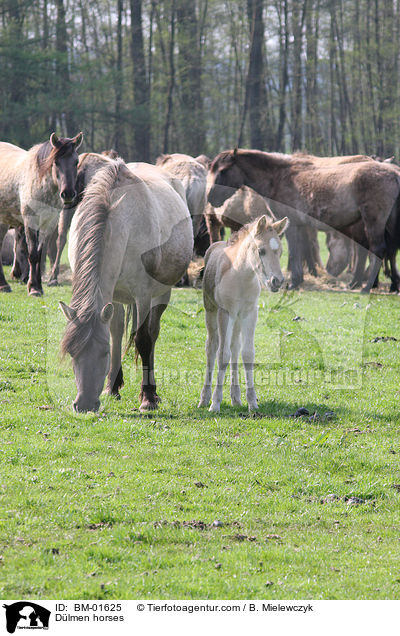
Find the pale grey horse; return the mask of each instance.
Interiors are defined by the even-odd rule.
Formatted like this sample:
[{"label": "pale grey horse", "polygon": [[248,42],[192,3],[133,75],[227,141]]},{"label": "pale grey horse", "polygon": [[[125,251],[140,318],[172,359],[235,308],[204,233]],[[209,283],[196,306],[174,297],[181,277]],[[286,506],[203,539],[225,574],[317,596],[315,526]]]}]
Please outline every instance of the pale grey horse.
[{"label": "pale grey horse", "polygon": [[69,259],[73,272],[72,305],[60,304],[68,322],[62,343],[62,352],[72,355],[75,378],[78,393],[74,405],[76,411],[97,410],[105,379],[108,373],[107,392],[117,394],[122,385],[121,348],[124,324],[123,304],[135,305],[134,343],[142,360],[143,374],[141,393],[141,411],[157,408],[158,400],[154,375],[154,348],[160,327],[160,318],[170,299],[171,288],[180,278],[189,264],[193,248],[193,230],[182,186],[178,181],[175,189],[166,176],[155,173],[154,165],[147,171],[144,165],[133,174],[121,159],[98,162],[97,170],[85,189],[82,200],[72,220],[69,247]]}]

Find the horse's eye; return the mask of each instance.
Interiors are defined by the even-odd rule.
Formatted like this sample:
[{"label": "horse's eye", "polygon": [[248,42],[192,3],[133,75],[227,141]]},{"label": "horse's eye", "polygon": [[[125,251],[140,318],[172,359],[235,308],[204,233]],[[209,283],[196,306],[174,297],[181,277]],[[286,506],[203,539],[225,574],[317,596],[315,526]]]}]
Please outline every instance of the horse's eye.
[{"label": "horse's eye", "polygon": [[266,253],[266,252],[265,248],[260,248],[259,250],[259,254],[260,256],[264,256]]}]

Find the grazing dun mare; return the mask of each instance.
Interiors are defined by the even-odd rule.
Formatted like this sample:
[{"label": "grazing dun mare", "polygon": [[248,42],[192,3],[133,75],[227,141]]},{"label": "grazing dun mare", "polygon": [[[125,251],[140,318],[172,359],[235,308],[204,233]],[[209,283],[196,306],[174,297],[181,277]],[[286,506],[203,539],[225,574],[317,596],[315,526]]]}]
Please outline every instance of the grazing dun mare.
[{"label": "grazing dun mare", "polygon": [[122,304],[134,305],[134,342],[142,361],[141,411],[156,409],[159,401],[154,376],[154,347],[159,333],[161,316],[168,304],[172,287],[181,277],[189,264],[193,248],[192,226],[181,183],[176,191],[167,176],[158,175],[154,166],[147,170],[145,164],[133,174],[121,159],[113,160],[91,154],[81,164],[85,181],[94,165],[95,173],[88,184],[72,221],[69,246],[69,258],[73,273],[72,296],[71,306],[60,303],[68,322],[62,343],[62,352],[72,356],[77,392],[74,408],[78,412],[98,410],[100,403],[99,398],[108,373],[107,392],[116,396],[123,383],[121,364],[121,346],[124,328],[124,313]]},{"label": "grazing dun mare", "polygon": [[[34,146],[28,152],[7,142],[0,142],[0,248],[9,227],[24,226],[28,253],[29,266],[28,293],[33,296],[38,296],[43,293],[41,281],[41,258],[48,238],[54,230],[63,204],[71,203],[76,198],[76,187],[78,156],[77,150],[82,141],[82,132],[73,138],[59,138],[53,133],[48,142]],[[0,262],[0,291],[7,292],[11,290],[5,279],[2,267]]]},{"label": "grazing dun mare", "polygon": [[207,332],[206,350],[207,364],[205,380],[198,407],[208,406],[211,398],[213,374],[216,356],[218,351],[218,369],[217,382],[212,398],[210,411],[219,412],[223,394],[223,386],[227,365],[231,362],[231,399],[233,405],[241,405],[238,368],[239,353],[241,349],[246,379],[246,395],[249,411],[258,409],[253,377],[254,357],[254,337],[258,312],[258,301],[262,285],[274,293],[280,288],[284,279],[280,266],[280,258],[282,250],[280,237],[289,225],[287,217],[272,224],[266,215],[245,226],[227,243],[222,242],[214,243],[206,253],[203,287]]}]

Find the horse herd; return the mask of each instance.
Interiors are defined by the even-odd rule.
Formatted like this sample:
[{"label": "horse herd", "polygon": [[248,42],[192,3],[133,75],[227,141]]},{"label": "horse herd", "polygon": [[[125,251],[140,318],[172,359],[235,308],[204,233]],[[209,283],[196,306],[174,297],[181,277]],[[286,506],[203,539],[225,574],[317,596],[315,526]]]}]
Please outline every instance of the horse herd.
[{"label": "horse herd", "polygon": [[[289,251],[290,287],[302,284],[304,262],[313,274],[320,263],[317,231],[327,232],[330,257],[327,269],[342,271],[350,262],[351,241],[355,241],[353,286],[362,284],[367,252],[371,259],[364,291],[369,291],[375,283],[383,257],[389,260],[392,288],[397,290],[400,279],[395,263],[400,223],[400,168],[363,155],[325,158],[299,153],[293,155],[238,149],[220,152],[212,162],[203,155],[196,158],[178,153],[160,156],[156,165],[124,162],[115,152],[78,154],[82,133],[73,138],[59,138],[53,133],[48,141],[27,151],[7,143],[0,143],[0,249],[10,227],[15,228],[13,276],[26,277],[29,296],[42,296],[42,265],[47,251],[53,262],[48,284],[57,284],[60,259],[70,225],[69,258],[73,274],[71,305],[59,303],[68,322],[60,348],[71,356],[78,393],[73,406],[76,411],[97,410],[106,377],[106,391],[117,398],[123,383],[121,356],[124,329],[131,323],[130,345],[134,343],[142,362],[141,411],[156,409],[159,401],[154,375],[154,349],[160,328],[160,319],[169,302],[172,286],[183,278],[193,255],[193,247],[202,254],[211,241],[204,260],[203,287],[207,332],[207,369],[199,405],[219,412],[226,367],[231,362],[231,403],[240,404],[238,361],[241,350],[246,376],[246,397],[250,411],[258,408],[253,379],[255,329],[259,294],[262,286],[276,292],[284,282],[280,264],[282,234],[286,235]],[[5,278],[0,258],[0,292],[12,291]],[[229,227],[235,232],[228,242],[220,242],[222,228]],[[212,379],[216,357],[218,361],[217,385],[212,395]]]}]

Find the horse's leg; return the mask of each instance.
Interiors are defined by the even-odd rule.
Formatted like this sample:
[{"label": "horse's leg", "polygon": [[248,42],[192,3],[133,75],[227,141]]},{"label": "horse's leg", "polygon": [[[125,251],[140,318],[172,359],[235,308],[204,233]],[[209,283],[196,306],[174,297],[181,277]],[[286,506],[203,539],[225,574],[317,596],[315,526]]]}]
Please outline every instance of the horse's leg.
[{"label": "horse's leg", "polygon": [[4,224],[0,224],[0,292],[11,292],[11,288],[6,281],[4,274],[1,256],[1,253],[4,239],[8,231],[8,225]]},{"label": "horse's leg", "polygon": [[256,308],[246,316],[242,323],[242,358],[245,370],[246,382],[246,395],[249,411],[257,410],[258,408],[257,399],[254,384],[254,363],[255,357],[254,338],[258,312]]},{"label": "horse's leg", "polygon": [[[160,323],[161,317],[168,305],[171,294],[170,290],[165,294],[159,298],[157,304],[153,306],[151,312],[150,329],[150,333],[152,340],[153,345],[152,350],[150,356],[150,367],[153,371],[154,375],[154,360],[155,344],[158,338],[160,330]],[[161,398],[157,395],[156,389],[155,376],[154,378],[154,396],[157,403],[161,402]]]},{"label": "horse's leg", "polygon": [[217,242],[221,240],[221,234],[222,224],[217,217],[214,210],[213,206],[209,203],[207,203],[204,214],[205,216],[207,228],[210,238],[210,244]]},{"label": "horse's leg", "polygon": [[110,326],[111,340],[111,358],[110,371],[108,375],[106,390],[106,393],[120,399],[119,389],[123,386],[123,375],[121,361],[122,340],[124,329],[124,309],[122,304],[118,303],[114,303],[114,311]]},{"label": "horse's leg", "polygon": [[314,237],[311,231],[307,228],[303,228],[302,235],[302,240],[304,259],[306,262],[309,273],[313,276],[317,277],[316,263],[317,265],[316,256],[316,252],[314,244]]},{"label": "horse's leg", "polygon": [[363,278],[367,256],[367,250],[358,244],[355,248],[355,264],[353,276],[352,280],[349,286],[350,289],[354,289],[362,285]]},{"label": "horse's leg", "polygon": [[219,345],[217,357],[218,361],[218,366],[217,383],[212,396],[212,402],[209,410],[215,412],[219,412],[223,394],[223,387],[226,370],[230,359],[230,350],[232,334],[234,323],[233,319],[229,316],[228,312],[220,308],[219,308],[217,313],[218,331]]},{"label": "horse's leg", "polygon": [[27,283],[29,276],[29,266],[27,245],[26,240],[24,227],[21,226],[15,229],[14,248],[14,256],[11,274],[12,278],[19,279],[25,283]]},{"label": "horse's leg", "polygon": [[288,243],[289,257],[288,268],[291,272],[291,278],[290,289],[294,289],[303,283],[303,265],[302,261],[303,249],[301,245],[301,240],[302,236],[301,227],[291,223],[285,233]]},{"label": "horse's leg", "polygon": [[29,295],[35,296],[39,296],[43,294],[41,282],[41,273],[40,269],[41,253],[39,246],[39,230],[34,229],[29,226],[29,216],[27,221],[25,216],[25,232],[28,251],[29,269],[29,277],[27,287]]},{"label": "horse's leg", "polygon": [[151,308],[151,301],[145,302],[137,302],[137,329],[134,340],[136,348],[141,358],[143,374],[140,397],[141,401],[140,411],[155,410],[158,406],[159,399],[156,392],[156,385],[154,375],[154,346],[159,332],[160,324],[160,318],[168,303],[170,291],[160,299],[160,303]]},{"label": "horse's leg", "polygon": [[211,399],[212,391],[212,382],[216,357],[218,346],[218,334],[217,311],[210,311],[206,310],[206,315],[205,317],[207,330],[206,351],[206,371],[204,384],[201,392],[200,401],[197,407],[204,407],[208,406]]},{"label": "horse's leg", "polygon": [[382,258],[372,253],[370,255],[370,271],[368,279],[366,285],[361,289],[361,293],[369,293],[372,287],[376,286],[376,283],[380,268],[382,264]]},{"label": "horse's leg", "polygon": [[58,276],[61,256],[66,243],[68,231],[70,227],[75,208],[67,209],[63,208],[60,214],[58,226],[58,233],[56,245],[57,250],[55,260],[49,277],[48,286],[54,286],[58,284]]},{"label": "horse's leg", "polygon": [[368,204],[361,208],[361,214],[368,242],[370,253],[370,263],[371,261],[370,271],[367,283],[362,289],[362,293],[368,293],[374,284],[378,274],[384,258],[386,249],[385,228],[387,221],[387,217],[383,216],[377,216],[376,211],[373,207],[372,210]]},{"label": "horse's leg", "polygon": [[396,249],[390,255],[390,275],[391,281],[390,292],[398,292],[400,288],[399,289],[400,279],[400,275],[396,263]]},{"label": "horse's leg", "polygon": [[241,325],[239,319],[237,319],[234,326],[232,335],[231,346],[231,360],[230,364],[231,368],[231,385],[230,392],[232,405],[242,405],[241,399],[239,379],[239,357],[241,345]]}]

